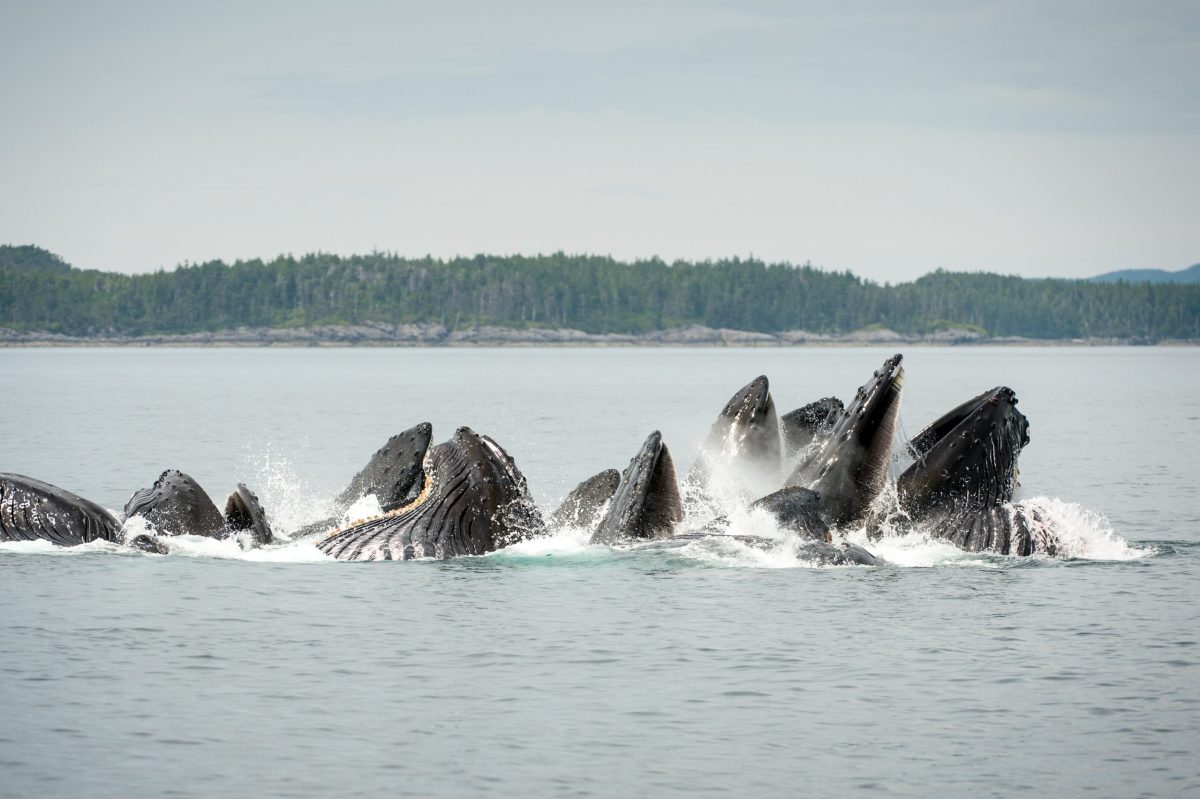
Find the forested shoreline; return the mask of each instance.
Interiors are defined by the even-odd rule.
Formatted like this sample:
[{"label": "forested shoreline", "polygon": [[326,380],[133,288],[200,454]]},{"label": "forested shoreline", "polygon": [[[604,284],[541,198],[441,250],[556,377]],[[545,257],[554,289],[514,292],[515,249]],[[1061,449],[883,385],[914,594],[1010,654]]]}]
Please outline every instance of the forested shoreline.
[{"label": "forested shoreline", "polygon": [[511,329],[570,329],[592,334],[642,334],[692,326],[775,334],[786,330],[835,335],[876,327],[916,336],[949,329],[972,330],[979,336],[1042,339],[1200,340],[1200,285],[1108,283],[938,271],[906,284],[882,285],[842,272],[738,258],[707,262],[622,261],[591,255],[479,256],[446,260],[377,253],[347,257],[325,254],[226,263],[215,261],[138,275],[75,269],[41,248],[0,246],[0,328],[82,337],[126,337],[202,333],[243,328],[281,329],[355,325],[437,325],[451,332],[488,326]]}]

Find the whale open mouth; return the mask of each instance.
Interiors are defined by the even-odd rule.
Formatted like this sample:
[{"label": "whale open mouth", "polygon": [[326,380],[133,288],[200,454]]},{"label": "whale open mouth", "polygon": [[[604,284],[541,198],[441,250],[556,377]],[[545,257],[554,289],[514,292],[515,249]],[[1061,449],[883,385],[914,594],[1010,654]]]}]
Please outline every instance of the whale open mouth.
[{"label": "whale open mouth", "polygon": [[748,493],[756,493],[778,485],[781,457],[780,427],[767,376],[759,376],[735,393],[717,416],[703,445],[688,472],[685,482],[689,487],[705,492],[717,485],[743,488]]},{"label": "whale open mouth", "polygon": [[540,532],[544,524],[528,493],[525,478],[507,452],[492,439],[461,426],[450,440],[430,448],[425,458],[423,487],[416,499],[392,511],[335,531],[317,545],[319,549],[336,558],[346,560],[403,560],[422,557],[439,558],[483,554]]},{"label": "whale open mouth", "polygon": [[432,435],[432,425],[427,422],[422,422],[390,438],[371,458],[367,465],[354,476],[347,488],[337,497],[337,503],[343,510],[367,494],[375,495],[384,511],[394,510],[412,501],[421,491],[424,481],[423,460],[430,446]]},{"label": "whale open mouth", "polygon": [[963,403],[933,422],[910,441],[909,449],[916,459],[897,480],[897,492],[906,510],[916,518],[969,505],[980,509],[991,508],[1012,500],[1017,482],[1017,460],[1022,448],[1029,443],[1028,421],[1017,408],[1017,399],[1011,387],[999,386]]},{"label": "whale open mouth", "polygon": [[226,525],[232,532],[249,531],[255,545],[262,546],[274,542],[274,537],[265,512],[255,494],[243,483],[238,483],[235,489],[227,498],[225,510]]},{"label": "whale open mouth", "polygon": [[654,430],[648,437],[623,474],[608,509],[591,539],[592,543],[611,544],[626,538],[648,539],[667,536],[682,519],[682,503],[673,459],[659,432]]},{"label": "whale open mouth", "polygon": [[902,356],[898,354],[888,359],[869,381],[857,390],[854,400],[838,417],[822,446],[812,455],[800,463],[789,478],[786,484],[811,488],[820,494],[823,514],[831,525],[845,524],[860,519],[886,483],[904,383]]}]

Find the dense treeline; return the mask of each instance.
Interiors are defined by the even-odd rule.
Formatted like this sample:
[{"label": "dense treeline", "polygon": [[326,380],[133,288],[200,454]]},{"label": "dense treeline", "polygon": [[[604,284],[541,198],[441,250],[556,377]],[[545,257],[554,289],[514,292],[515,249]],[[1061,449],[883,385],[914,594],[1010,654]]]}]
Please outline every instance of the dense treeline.
[{"label": "dense treeline", "polygon": [[217,261],[139,276],[60,268],[61,261],[39,249],[45,268],[24,247],[0,247],[0,327],[80,335],[178,333],[235,328],[360,323],[440,323],[452,330],[477,325],[568,327],[593,332],[642,332],[691,324],[766,332],[797,330],[837,334],[877,324],[905,333],[920,333],[943,327],[973,325],[992,335],[1040,338],[1110,337],[1200,338],[1200,286],[1104,283],[937,271],[911,283],[888,286],[865,281],[849,273],[739,259],[708,262],[617,261],[607,257],[564,255],[459,258],[451,260],[409,259],[387,254],[344,257],[321,254],[228,264]]}]

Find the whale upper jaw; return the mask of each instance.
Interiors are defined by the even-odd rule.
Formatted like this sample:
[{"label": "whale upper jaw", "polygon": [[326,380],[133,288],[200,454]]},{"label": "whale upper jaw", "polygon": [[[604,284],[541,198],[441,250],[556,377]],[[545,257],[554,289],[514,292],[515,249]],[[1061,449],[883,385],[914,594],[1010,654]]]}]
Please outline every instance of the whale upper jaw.
[{"label": "whale upper jaw", "polygon": [[773,405],[769,389],[769,379],[764,375],[760,375],[733,395],[719,415],[733,422],[749,424],[762,420]]},{"label": "whale upper jaw", "polygon": [[686,476],[685,483],[690,492],[726,491],[730,488],[752,494],[770,490],[778,485],[782,454],[779,419],[766,376],[759,376],[735,393],[719,413]]},{"label": "whale upper jaw", "polygon": [[786,484],[811,488],[821,495],[821,513],[829,524],[837,526],[852,523],[862,518],[875,498],[885,486],[899,412],[904,381],[902,355],[896,354],[887,360],[857,392],[854,399],[837,420],[821,448],[800,464],[788,479]]},{"label": "whale upper jaw", "polygon": [[432,425],[427,422],[422,422],[392,437],[377,451],[373,454],[370,460],[351,480],[348,486],[337,498],[336,502],[339,508],[346,509],[367,494],[375,495],[384,511],[389,511],[408,503],[419,494],[424,481],[422,466],[425,455],[430,446],[432,437]]}]

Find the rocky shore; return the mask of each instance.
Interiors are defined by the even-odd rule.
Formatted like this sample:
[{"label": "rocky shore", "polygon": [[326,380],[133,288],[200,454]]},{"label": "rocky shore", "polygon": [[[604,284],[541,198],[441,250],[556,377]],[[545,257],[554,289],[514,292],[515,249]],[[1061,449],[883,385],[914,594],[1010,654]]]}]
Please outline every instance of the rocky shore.
[{"label": "rocky shore", "polygon": [[906,335],[884,328],[871,328],[834,336],[795,329],[774,334],[699,326],[689,326],[638,334],[590,333],[575,329],[526,328],[519,329],[491,326],[472,327],[451,331],[439,324],[391,324],[370,322],[358,325],[336,325],[283,328],[240,328],[211,332],[133,336],[114,334],[82,337],[43,332],[19,331],[0,327],[0,346],[467,346],[725,346],[744,347],[761,346],[932,345],[1098,345],[1193,344],[1198,342],[1131,339],[1084,339],[1048,341],[1014,337],[989,337],[978,331],[966,329],[946,329],[923,335]]}]

